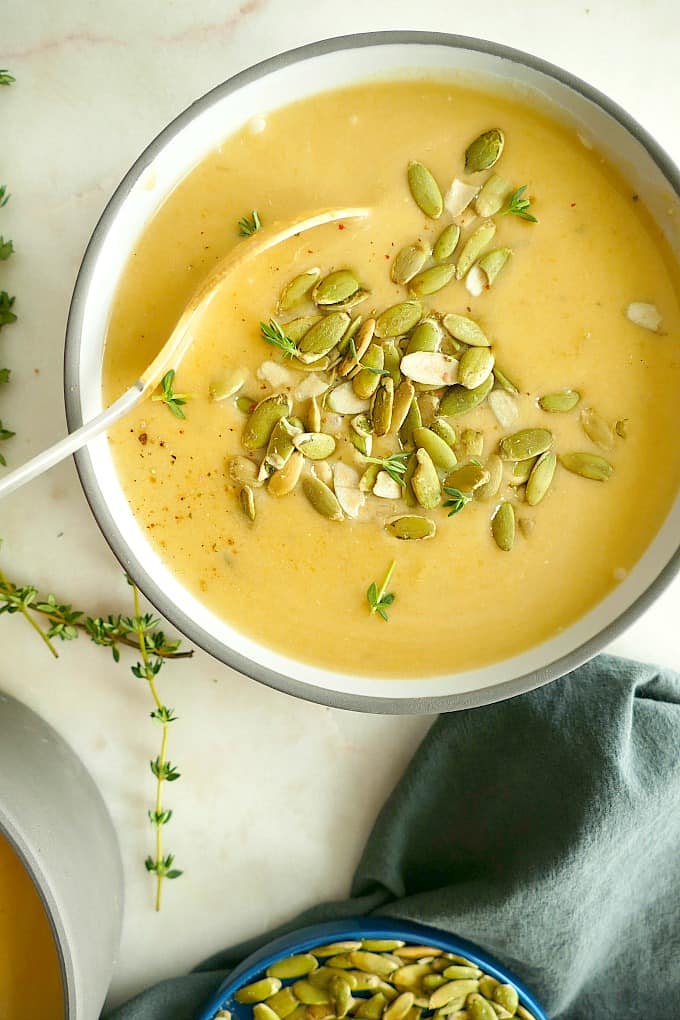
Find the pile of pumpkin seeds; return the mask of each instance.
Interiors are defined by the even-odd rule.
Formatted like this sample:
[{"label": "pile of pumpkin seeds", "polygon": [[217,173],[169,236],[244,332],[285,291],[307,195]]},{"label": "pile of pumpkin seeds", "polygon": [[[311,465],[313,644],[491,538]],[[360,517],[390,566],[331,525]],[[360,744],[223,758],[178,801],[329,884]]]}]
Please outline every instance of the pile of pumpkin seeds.
[{"label": "pile of pumpkin seeds", "polygon": [[[510,248],[490,248],[497,227],[493,217],[512,212],[535,222],[526,199],[513,203],[522,192],[495,172],[480,178],[497,164],[504,146],[503,132],[494,128],[475,139],[464,154],[466,180],[455,179],[445,196],[431,172],[419,161],[408,164],[405,183],[421,211],[430,219],[449,218],[430,251],[418,240],[399,251],[391,265],[391,281],[407,290],[402,301],[365,316],[356,311],[371,296],[355,272],[347,267],[324,274],[315,266],[298,275],[282,289],[274,317],[261,325],[262,336],[278,354],[260,365],[257,379],[272,392],[259,401],[242,392],[247,374],[239,369],[210,385],[213,400],[233,399],[246,417],[242,435],[243,453],[227,459],[226,474],[246,516],[254,523],[261,490],[278,499],[300,488],[314,509],[330,522],[361,518],[379,522],[397,541],[434,538],[438,526],[432,513],[442,506],[451,517],[473,500],[489,504],[489,531],[500,551],[512,550],[517,526],[527,538],[535,522],[522,509],[536,507],[546,497],[558,466],[583,478],[604,482],[614,469],[605,456],[625,434],[625,422],[609,423],[591,407],[580,411],[580,393],[570,388],[536,397],[537,426],[512,431],[519,412],[519,387],[497,363],[494,348],[479,322],[455,310],[443,314],[430,311],[423,300],[459,280],[476,297],[492,286],[512,258]],[[579,413],[587,448],[555,454],[552,430],[546,427],[544,414]],[[490,450],[482,432],[465,426],[465,415],[484,404],[508,433]]]},{"label": "pile of pumpkin seeds", "polygon": [[[238,1003],[252,1005],[252,1020],[341,1020],[346,1017],[358,1020],[477,1020],[508,1020],[513,1017],[534,1020],[533,1015],[521,1004],[515,986],[497,981],[465,957],[430,946],[407,944],[403,941],[377,938],[339,942],[316,947],[306,953],[288,957],[272,964],[261,978],[239,989],[234,996]],[[215,1020],[231,1020],[231,1013],[224,1008],[216,1014]]]}]

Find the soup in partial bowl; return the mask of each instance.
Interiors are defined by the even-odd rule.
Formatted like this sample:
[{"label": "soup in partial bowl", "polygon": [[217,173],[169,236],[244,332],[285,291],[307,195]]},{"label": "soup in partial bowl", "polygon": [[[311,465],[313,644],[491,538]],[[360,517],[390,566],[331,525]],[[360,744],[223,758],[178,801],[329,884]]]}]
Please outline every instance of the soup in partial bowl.
[{"label": "soup in partial bowl", "polygon": [[[532,58],[470,40],[404,33],[330,40],[261,64],[207,95],[160,135],[122,183],[96,231],[77,284],[67,344],[67,400],[71,426],[112,401],[141,374],[164,343],[194,290],[233,247],[243,254],[192,329],[192,345],[153,396],[77,459],[85,489],[108,540],[140,587],[179,628],[224,661],[273,686],[330,704],[381,711],[430,711],[474,705],[520,692],[563,673],[597,651],[669,579],[676,553],[680,443],[675,414],[680,376],[677,173],[646,135],[601,96]],[[294,222],[319,208],[366,207],[368,215],[316,226],[260,254],[252,237],[278,223]]]}]

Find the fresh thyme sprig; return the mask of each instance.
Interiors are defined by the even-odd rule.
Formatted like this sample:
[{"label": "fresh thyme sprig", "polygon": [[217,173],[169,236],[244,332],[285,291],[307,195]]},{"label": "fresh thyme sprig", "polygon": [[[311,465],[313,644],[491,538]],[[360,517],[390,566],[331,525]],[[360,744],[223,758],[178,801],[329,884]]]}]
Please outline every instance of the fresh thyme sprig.
[{"label": "fresh thyme sprig", "polygon": [[190,394],[178,394],[174,393],[173,387],[175,375],[175,370],[171,369],[163,377],[161,381],[162,393],[153,395],[152,401],[165,403],[173,415],[179,419],[185,419],[186,416],[182,408],[190,398]]},{"label": "fresh thyme sprig", "polygon": [[262,224],[257,210],[253,209],[250,217],[245,216],[238,220],[238,227],[240,235],[244,237],[250,237],[261,229]]},{"label": "fresh thyme sprig", "polygon": [[457,488],[445,486],[443,488],[444,493],[451,497],[450,499],[445,501],[443,506],[450,509],[447,517],[451,517],[462,511],[467,504],[471,501],[472,497],[468,494],[464,493]]},{"label": "fresh thyme sprig", "polygon": [[285,334],[284,330],[276,319],[272,318],[268,323],[260,322],[260,327],[262,336],[265,341],[281,350],[286,357],[293,357],[299,353],[297,346],[293,340]]},{"label": "fresh thyme sprig", "polygon": [[508,201],[506,205],[501,211],[499,215],[513,214],[525,220],[535,223],[539,222],[537,218],[528,211],[532,202],[527,198],[523,197],[525,192],[527,191],[528,185],[523,185],[515,191]]},{"label": "fresh thyme sprig", "polygon": [[17,315],[12,310],[15,303],[15,297],[10,295],[4,290],[0,292],[0,330],[4,326],[13,323],[17,320]]},{"label": "fresh thyme sprig", "polygon": [[387,588],[390,583],[396,564],[394,559],[389,567],[380,589],[374,581],[367,590],[366,596],[370,609],[371,614],[377,613],[385,622],[389,622],[388,617],[387,610],[394,602],[397,595],[393,592],[387,592]]},{"label": "fresh thyme sprig", "polygon": [[14,76],[6,69],[0,69],[0,85],[9,85],[14,84],[16,80]]},{"label": "fresh thyme sprig", "polygon": [[355,366],[374,375],[382,376],[390,374],[387,370],[374,367],[364,364],[359,360],[354,340],[354,338],[351,338],[349,344],[349,351]]},{"label": "fresh thyme sprig", "polygon": [[405,483],[403,476],[405,475],[407,468],[407,464],[410,454],[408,453],[394,453],[385,458],[380,458],[366,457],[365,460],[370,463],[378,464],[393,480],[403,487]]},{"label": "fresh thyme sprig", "polygon": [[11,196],[7,191],[6,185],[0,185],[0,208],[3,208],[8,202]]},{"label": "fresh thyme sprig", "polygon": [[0,234],[0,261],[5,261],[10,258],[14,251],[13,243],[10,239],[6,241]]},{"label": "fresh thyme sprig", "polygon": [[[154,807],[147,812],[155,831],[155,853],[145,859],[145,868],[156,875],[155,906],[160,909],[162,883],[165,878],[176,878],[183,873],[173,867],[174,855],[163,853],[162,828],[172,818],[172,810],[162,807],[162,783],[176,781],[181,775],[167,756],[168,728],[176,719],[173,710],[161,703],[157,686],[158,674],[167,659],[191,658],[192,651],[180,651],[180,641],[167,638],[159,626],[159,620],[150,613],[141,614],[138,591],[133,582],[134,616],[110,615],[105,618],[88,616],[70,605],[60,603],[53,594],[41,599],[36,588],[30,585],[19,586],[9,580],[0,569],[0,614],[21,614],[54,656],[58,656],[54,640],[71,641],[84,632],[94,644],[110,648],[115,662],[120,661],[120,648],[124,646],[137,649],[142,659],[130,668],[134,676],[147,682],[155,704],[150,717],[162,726],[160,752],[149,764],[156,781]],[[47,627],[40,626],[43,619],[49,623]]]}]

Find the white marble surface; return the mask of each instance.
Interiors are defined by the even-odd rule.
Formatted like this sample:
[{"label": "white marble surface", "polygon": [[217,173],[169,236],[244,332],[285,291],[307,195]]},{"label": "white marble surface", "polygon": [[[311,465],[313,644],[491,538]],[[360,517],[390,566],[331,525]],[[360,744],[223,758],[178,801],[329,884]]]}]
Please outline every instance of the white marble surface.
[{"label": "white marble surface", "polygon": [[[49,443],[64,431],[61,372],[64,329],[71,289],[87,239],[115,184],[148,140],[188,103],[236,71],[282,49],[343,32],[407,27],[482,35],[542,55],[585,78],[628,108],[680,161],[680,141],[673,111],[680,108],[680,78],[675,74],[680,16],[675,0],[540,0],[461,2],[450,0],[332,3],[327,0],[202,0],[187,2],[113,0],[26,0],[4,7],[0,40],[0,66],[13,69],[19,84],[0,93],[0,178],[14,194],[0,225],[15,241],[16,255],[0,268],[0,284],[16,294],[20,321],[0,335],[1,362],[13,367],[13,383],[2,392],[0,412],[18,433],[5,452],[14,465]],[[122,947],[110,995],[111,1004],[163,976],[181,972],[215,949],[266,928],[320,898],[343,895],[376,811],[429,724],[428,719],[368,717],[307,705],[261,687],[198,652],[191,664],[171,664],[161,678],[164,696],[182,718],[171,731],[172,753],[184,776],[166,794],[176,814],[165,835],[186,876],[167,888],[163,913],[153,914],[151,885],[141,865],[151,839],[145,811],[153,788],[147,762],[157,747],[146,690],[104,652],[80,640],[53,663],[20,619],[0,619],[0,685],[37,709],[69,739],[97,778],[118,826],[127,876],[127,901]],[[129,591],[91,516],[70,462],[6,501],[0,511],[1,561],[10,575],[30,581],[96,613],[128,609]],[[680,586],[677,582],[612,648],[619,653],[680,667],[677,631]]]}]

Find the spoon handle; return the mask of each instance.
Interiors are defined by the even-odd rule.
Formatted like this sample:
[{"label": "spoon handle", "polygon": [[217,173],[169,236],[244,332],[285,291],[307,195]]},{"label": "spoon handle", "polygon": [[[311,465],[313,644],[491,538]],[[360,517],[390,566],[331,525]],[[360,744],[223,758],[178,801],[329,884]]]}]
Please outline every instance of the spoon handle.
[{"label": "spoon handle", "polygon": [[91,440],[107,429],[131,410],[141,400],[144,390],[143,382],[138,381],[118,398],[112,405],[85,424],[33,458],[23,465],[4,476],[0,481],[0,499],[32,480],[83,447]]}]

